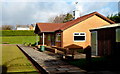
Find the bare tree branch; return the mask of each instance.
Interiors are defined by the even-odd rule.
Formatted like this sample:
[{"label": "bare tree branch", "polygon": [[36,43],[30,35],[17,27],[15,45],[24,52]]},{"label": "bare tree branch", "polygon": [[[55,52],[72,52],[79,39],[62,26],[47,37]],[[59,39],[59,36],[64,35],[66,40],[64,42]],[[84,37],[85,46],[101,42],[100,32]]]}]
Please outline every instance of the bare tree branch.
[{"label": "bare tree branch", "polygon": [[2,25],[2,30],[12,30],[13,28],[13,26],[11,25]]}]

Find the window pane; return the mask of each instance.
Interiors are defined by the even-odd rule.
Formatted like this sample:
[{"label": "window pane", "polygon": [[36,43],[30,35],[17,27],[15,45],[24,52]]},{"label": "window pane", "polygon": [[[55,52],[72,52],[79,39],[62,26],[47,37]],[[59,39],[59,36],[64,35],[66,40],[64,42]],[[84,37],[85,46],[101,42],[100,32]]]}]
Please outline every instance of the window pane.
[{"label": "window pane", "polygon": [[85,33],[80,33],[80,35],[85,35]]},{"label": "window pane", "polygon": [[98,55],[97,44],[97,31],[93,31],[92,33],[91,31],[91,43],[92,51],[92,55]]},{"label": "window pane", "polygon": [[56,35],[56,41],[61,41],[61,35],[62,34],[58,33]]},{"label": "window pane", "polygon": [[58,37],[58,41],[60,41],[61,37],[59,35]]},{"label": "window pane", "polygon": [[48,38],[48,40],[51,40],[50,35],[49,33]]},{"label": "window pane", "polygon": [[59,34],[58,32],[57,36],[61,36],[60,32]]},{"label": "window pane", "polygon": [[85,40],[85,36],[74,36],[74,41],[78,41],[83,40],[81,41]]},{"label": "window pane", "polygon": [[120,42],[120,28],[117,28],[116,31],[116,42]]},{"label": "window pane", "polygon": [[74,35],[79,35],[79,33],[74,33]]}]

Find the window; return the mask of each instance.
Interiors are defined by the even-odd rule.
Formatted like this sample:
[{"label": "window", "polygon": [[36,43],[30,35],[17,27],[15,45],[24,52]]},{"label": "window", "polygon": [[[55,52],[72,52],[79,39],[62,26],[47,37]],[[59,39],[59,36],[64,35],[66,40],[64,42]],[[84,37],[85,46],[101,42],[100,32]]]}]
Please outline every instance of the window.
[{"label": "window", "polygon": [[48,34],[48,39],[50,42],[51,39],[50,34]]},{"label": "window", "polygon": [[57,42],[61,41],[61,35],[62,34],[58,33],[56,35],[56,41],[59,41]]},{"label": "window", "polygon": [[86,39],[86,33],[82,32],[78,33],[74,33],[74,41],[79,42],[87,40]]},{"label": "window", "polygon": [[97,39],[98,41],[97,36],[97,31],[92,31],[91,34],[91,45],[92,51],[92,55],[96,55],[97,57],[98,53],[98,43]]},{"label": "window", "polygon": [[120,42],[120,28],[117,28],[116,31],[116,42]]}]

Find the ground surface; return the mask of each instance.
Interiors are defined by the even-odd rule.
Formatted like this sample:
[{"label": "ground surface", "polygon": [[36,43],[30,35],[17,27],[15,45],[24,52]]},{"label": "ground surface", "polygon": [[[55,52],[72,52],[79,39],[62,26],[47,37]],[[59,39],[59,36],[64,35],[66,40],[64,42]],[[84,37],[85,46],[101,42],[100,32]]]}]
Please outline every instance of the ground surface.
[{"label": "ground surface", "polygon": [[[55,74],[55,73],[59,74],[63,73],[61,74],[120,74],[120,70],[115,70],[113,71],[105,69],[106,70],[100,69],[102,70],[94,70],[96,69],[88,71],[87,71],[81,67],[85,67],[86,69],[85,60],[84,58],[72,60],[68,60],[64,61],[60,59],[60,57],[56,54],[52,53],[48,51],[42,52],[36,50],[30,47],[24,46],[19,45],[22,50],[26,53],[35,61],[46,71],[50,74]],[[88,67],[91,68],[97,68],[102,66],[102,67],[106,64],[102,64],[105,62],[104,61],[103,62],[104,58],[97,58],[95,59],[96,58],[92,59],[94,61],[92,65]],[[108,66],[112,69],[114,69],[117,67],[112,67]],[[99,65],[100,64],[96,64],[99,63],[99,62],[103,63]],[[37,54],[34,54],[35,53]],[[74,65],[71,65],[72,64]],[[76,67],[77,66],[79,67]],[[119,66],[118,67],[119,69]]]},{"label": "ground surface", "polygon": [[51,74],[85,74],[86,72],[86,71],[78,67],[71,65],[66,62],[65,62],[60,59],[60,55],[58,55],[54,53],[52,53],[48,51],[41,52],[30,47],[25,46],[21,45],[18,45],[21,49],[22,50],[28,55],[36,62],[39,64],[37,65],[40,65],[45,72],[46,70],[46,73]]},{"label": "ground surface", "polygon": [[6,73],[6,72],[9,73],[23,73],[34,74],[38,74],[37,70],[27,58],[16,45],[5,45],[0,45],[0,48],[2,46],[2,64],[1,63],[0,65],[2,65],[2,68],[3,72]]}]

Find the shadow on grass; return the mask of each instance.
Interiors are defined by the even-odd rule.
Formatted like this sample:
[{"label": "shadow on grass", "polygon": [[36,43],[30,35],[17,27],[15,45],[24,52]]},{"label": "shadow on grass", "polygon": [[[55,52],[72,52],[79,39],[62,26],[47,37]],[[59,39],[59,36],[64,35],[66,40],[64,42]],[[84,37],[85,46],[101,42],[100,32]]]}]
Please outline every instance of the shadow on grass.
[{"label": "shadow on grass", "polygon": [[0,74],[40,74],[36,71],[32,71],[26,72],[7,72],[7,67],[4,65],[2,65],[1,69],[2,67],[2,73]]},{"label": "shadow on grass", "polygon": [[8,42],[2,42],[2,44],[11,44]]},{"label": "shadow on grass", "polygon": [[100,70],[105,71],[105,70],[112,71],[120,71],[120,61],[119,60],[115,58],[105,57],[96,57],[98,58],[93,58],[91,59],[91,63],[88,64],[88,60],[87,62],[86,59],[81,59],[67,60],[63,60],[69,63],[70,64],[80,67],[82,69],[89,71],[102,71]]},{"label": "shadow on grass", "polygon": [[2,73],[0,74],[40,74],[36,71],[32,71],[24,72],[7,72],[7,67],[4,65],[2,65],[1,69],[2,67]]},{"label": "shadow on grass", "polygon": [[28,72],[9,72],[6,74],[39,74],[39,73],[35,71],[32,71]]}]

